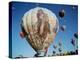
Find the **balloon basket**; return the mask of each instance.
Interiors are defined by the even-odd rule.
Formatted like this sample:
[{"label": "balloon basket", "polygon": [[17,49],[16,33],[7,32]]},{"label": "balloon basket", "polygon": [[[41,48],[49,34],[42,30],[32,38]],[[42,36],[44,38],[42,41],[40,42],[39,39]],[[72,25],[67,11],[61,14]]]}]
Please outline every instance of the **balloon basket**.
[{"label": "balloon basket", "polygon": [[33,56],[38,57],[42,57],[46,56],[46,55],[45,51],[39,51]]}]

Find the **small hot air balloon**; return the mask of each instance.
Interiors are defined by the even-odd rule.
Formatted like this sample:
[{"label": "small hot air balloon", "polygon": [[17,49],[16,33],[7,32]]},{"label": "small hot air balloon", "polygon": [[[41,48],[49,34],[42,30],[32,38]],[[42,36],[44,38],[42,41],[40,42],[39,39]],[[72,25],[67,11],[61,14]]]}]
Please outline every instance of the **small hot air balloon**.
[{"label": "small hot air balloon", "polygon": [[74,33],[74,37],[77,38],[78,38],[78,33]]},{"label": "small hot air balloon", "polygon": [[75,45],[75,40],[73,39],[72,38],[71,43],[74,47]]},{"label": "small hot air balloon", "polygon": [[59,15],[62,19],[64,17],[65,13],[64,9],[61,9],[63,10],[59,11]]},{"label": "small hot air balloon", "polygon": [[60,39],[59,42],[59,46],[62,46],[62,43]]},{"label": "small hot air balloon", "polygon": [[53,51],[53,55],[54,54],[57,52]]},{"label": "small hot air balloon", "polygon": [[57,47],[57,45],[53,45],[53,48],[56,49]]},{"label": "small hot air balloon", "polygon": [[75,52],[75,54],[78,54],[78,49],[76,49]]},{"label": "small hot air balloon", "polygon": [[66,27],[67,26],[63,25],[60,27],[61,31],[65,31]]},{"label": "small hot air balloon", "polygon": [[57,18],[55,14],[49,10],[45,8],[40,7],[36,7],[36,8],[31,9],[25,13],[22,19],[21,24],[22,32],[24,33],[20,33],[23,38],[24,36],[34,50],[38,53],[34,55],[37,56],[46,56],[48,48],[53,41],[58,31],[59,27],[58,19]]},{"label": "small hot air balloon", "polygon": [[61,48],[58,49],[60,53],[62,50]]}]

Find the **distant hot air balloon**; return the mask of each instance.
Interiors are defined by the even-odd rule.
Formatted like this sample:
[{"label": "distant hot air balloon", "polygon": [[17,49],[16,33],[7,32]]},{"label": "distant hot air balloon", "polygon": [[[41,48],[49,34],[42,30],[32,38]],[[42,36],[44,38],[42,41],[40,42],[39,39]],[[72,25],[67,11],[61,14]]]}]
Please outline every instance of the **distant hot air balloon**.
[{"label": "distant hot air balloon", "polygon": [[65,31],[66,27],[67,26],[63,25],[60,27],[61,31]]},{"label": "distant hot air balloon", "polygon": [[59,46],[62,46],[62,43],[60,39],[59,42]]},{"label": "distant hot air balloon", "polygon": [[61,9],[63,10],[59,11],[59,15],[62,19],[64,17],[65,13],[64,9]]},{"label": "distant hot air balloon", "polygon": [[75,54],[78,54],[78,49],[76,49],[75,52]]},{"label": "distant hot air balloon", "polygon": [[54,54],[57,52],[53,51],[53,55]]},{"label": "distant hot air balloon", "polygon": [[74,37],[77,38],[78,38],[78,33],[74,33]]},{"label": "distant hot air balloon", "polygon": [[58,49],[60,53],[62,50],[61,48]]},{"label": "distant hot air balloon", "polygon": [[36,56],[45,56],[47,52],[47,50],[50,45],[53,41],[58,31],[59,27],[58,19],[57,18],[55,14],[49,10],[45,8],[40,7],[36,7],[36,8],[31,9],[25,13],[22,19],[21,24],[22,32],[20,34],[21,36],[26,38],[26,39],[32,47],[32,48],[38,53],[34,55]]},{"label": "distant hot air balloon", "polygon": [[75,40],[73,39],[72,38],[71,43],[74,47],[75,45]]},{"label": "distant hot air balloon", "polygon": [[53,45],[53,48],[56,49],[57,47],[57,45]]}]

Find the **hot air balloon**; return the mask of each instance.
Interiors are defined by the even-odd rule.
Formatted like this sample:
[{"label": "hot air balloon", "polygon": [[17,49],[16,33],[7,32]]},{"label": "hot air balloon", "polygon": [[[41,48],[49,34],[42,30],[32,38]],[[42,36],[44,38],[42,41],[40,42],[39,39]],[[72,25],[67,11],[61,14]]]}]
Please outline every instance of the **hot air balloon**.
[{"label": "hot air balloon", "polygon": [[54,54],[57,52],[53,51],[53,55]]},{"label": "hot air balloon", "polygon": [[62,50],[61,48],[58,49],[60,53]]},{"label": "hot air balloon", "polygon": [[74,33],[74,37],[77,38],[78,38],[78,33]]},{"label": "hot air balloon", "polygon": [[75,45],[75,40],[73,39],[72,38],[71,43],[74,47]]},{"label": "hot air balloon", "polygon": [[78,49],[76,49],[75,52],[75,54],[78,54]]},{"label": "hot air balloon", "polygon": [[37,56],[45,56],[47,52],[48,48],[53,41],[58,31],[59,27],[58,19],[57,18],[55,14],[51,11],[45,8],[40,7],[37,7],[33,8],[26,12],[22,18],[21,25],[22,32],[19,34],[23,37],[27,39],[25,40],[28,41],[31,46],[31,47],[38,53],[34,55]]},{"label": "hot air balloon", "polygon": [[57,47],[57,45],[53,45],[53,48],[56,49]]},{"label": "hot air balloon", "polygon": [[62,46],[62,43],[60,39],[59,42],[59,46]]},{"label": "hot air balloon", "polygon": [[63,25],[60,27],[61,31],[65,31],[66,27],[67,26]]},{"label": "hot air balloon", "polygon": [[61,9],[63,10],[59,11],[59,15],[62,19],[64,17],[65,13],[64,9]]}]

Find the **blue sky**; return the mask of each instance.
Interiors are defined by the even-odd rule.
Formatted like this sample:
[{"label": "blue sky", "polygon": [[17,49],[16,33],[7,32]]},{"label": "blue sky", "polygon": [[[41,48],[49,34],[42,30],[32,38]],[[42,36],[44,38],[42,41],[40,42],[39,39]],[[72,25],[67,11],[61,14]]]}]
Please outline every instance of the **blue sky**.
[{"label": "blue sky", "polygon": [[[26,40],[25,38],[22,39],[19,34],[20,34],[21,30],[21,28],[20,23],[25,12],[29,11],[29,10],[38,6],[41,7],[46,8],[50,10],[54,13],[55,13],[55,14],[57,17],[59,21],[59,26],[64,25],[66,25],[66,28],[64,32],[63,33],[60,29],[58,32],[55,38],[55,39],[48,49],[48,54],[52,54],[53,49],[54,50],[58,53],[59,53],[57,49],[56,50],[53,48],[53,44],[59,45],[58,44],[60,39],[62,41],[62,45],[63,51],[62,52],[70,51],[74,51],[75,49],[71,43],[70,42],[73,37],[74,39],[74,36],[73,36],[75,32],[78,32],[78,11],[77,13],[78,8],[76,5],[73,10],[73,6],[75,5],[63,5],[49,4],[42,4],[38,3],[40,4],[34,3],[36,4],[32,3],[25,3],[17,2],[13,2],[12,5],[12,53],[13,57],[15,57],[21,55],[29,57],[35,56],[33,55],[36,53]],[[60,20],[59,11],[62,9],[64,9],[65,13],[65,16],[61,19]]]}]

